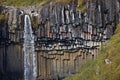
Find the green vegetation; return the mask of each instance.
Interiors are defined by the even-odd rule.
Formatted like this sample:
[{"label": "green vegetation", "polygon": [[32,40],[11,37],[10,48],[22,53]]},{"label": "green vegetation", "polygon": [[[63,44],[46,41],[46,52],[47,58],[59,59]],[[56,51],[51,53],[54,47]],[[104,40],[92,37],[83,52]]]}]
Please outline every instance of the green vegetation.
[{"label": "green vegetation", "polygon": [[0,0],[0,3],[3,4],[10,6],[12,5],[13,6],[24,6],[35,5],[41,3],[39,4],[43,3],[47,3],[45,2],[52,1],[54,3],[66,4],[70,2],[71,1],[75,1],[73,0]]},{"label": "green vegetation", "polygon": [[[109,42],[107,42],[101,50],[99,54],[99,58],[95,60],[89,60],[81,66],[81,68],[79,72],[75,75],[71,77],[64,79],[67,80],[120,80],[120,36],[119,38],[120,34],[120,24],[119,24],[115,33],[116,34],[112,36]],[[109,59],[111,62],[112,63],[108,64],[105,63],[105,59]]]},{"label": "green vegetation", "polygon": [[50,0],[0,0],[0,4],[2,4],[10,6],[24,6],[35,5],[41,3],[39,4],[44,3]]},{"label": "green vegetation", "polygon": [[86,2],[88,1],[85,0],[81,0],[79,1],[78,2],[77,6],[79,11],[80,10],[83,12],[87,10]]},{"label": "green vegetation", "polygon": [[0,14],[0,21],[4,21],[5,19],[5,15],[4,14]]},{"label": "green vegetation", "polygon": [[32,17],[31,20],[32,29],[33,28],[39,27],[37,26],[41,23],[38,22],[36,17]]}]

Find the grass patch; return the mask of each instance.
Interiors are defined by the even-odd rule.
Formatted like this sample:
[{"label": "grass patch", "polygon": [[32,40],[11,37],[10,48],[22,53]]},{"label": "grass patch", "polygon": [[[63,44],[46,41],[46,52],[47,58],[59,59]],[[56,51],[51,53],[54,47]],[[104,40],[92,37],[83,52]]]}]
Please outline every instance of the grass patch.
[{"label": "grass patch", "polygon": [[1,6],[3,4],[9,6],[29,6],[34,5],[45,2],[50,1],[48,0],[0,0]]},{"label": "grass patch", "polygon": [[0,14],[0,22],[5,20],[5,15],[4,14]]}]

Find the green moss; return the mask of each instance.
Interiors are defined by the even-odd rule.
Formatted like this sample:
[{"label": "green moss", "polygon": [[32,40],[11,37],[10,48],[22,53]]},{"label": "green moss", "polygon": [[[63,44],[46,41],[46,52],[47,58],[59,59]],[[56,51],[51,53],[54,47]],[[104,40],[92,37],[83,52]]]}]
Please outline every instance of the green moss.
[{"label": "green moss", "polygon": [[4,21],[5,19],[5,15],[4,14],[0,14],[0,21]]},{"label": "green moss", "polygon": [[39,24],[36,17],[32,17],[31,20],[32,28],[34,28],[38,27]]},{"label": "green moss", "polygon": [[[80,70],[82,70],[78,72],[80,73],[78,73],[72,77],[67,78],[64,80],[120,80],[120,36],[119,38],[120,34],[120,24],[119,24],[115,33],[116,34],[112,36],[109,42],[106,43],[101,50],[99,54],[99,58],[95,60],[92,61],[92,60],[87,61],[86,63],[82,65]],[[106,59],[107,58],[113,63],[109,64],[105,64],[104,60]]]},{"label": "green moss", "polygon": [[77,3],[78,10],[83,11],[81,12],[85,12],[87,9],[86,2],[88,1],[84,0],[78,0],[78,5]]},{"label": "green moss", "polygon": [[53,0],[53,3],[56,4],[61,4],[65,5],[72,1],[73,0]]},{"label": "green moss", "polygon": [[50,1],[48,0],[4,0],[6,1],[1,0],[0,3],[3,4],[4,2],[4,5],[13,6],[25,6],[34,5],[45,2]]},{"label": "green moss", "polygon": [[[39,4],[49,2],[51,0],[6,0],[4,1],[4,0],[0,0],[0,3],[3,4],[3,1],[4,3],[5,5],[12,6],[26,6]],[[72,1],[76,1],[74,0],[52,0],[53,3],[57,4],[58,3],[62,4],[66,4]]]}]

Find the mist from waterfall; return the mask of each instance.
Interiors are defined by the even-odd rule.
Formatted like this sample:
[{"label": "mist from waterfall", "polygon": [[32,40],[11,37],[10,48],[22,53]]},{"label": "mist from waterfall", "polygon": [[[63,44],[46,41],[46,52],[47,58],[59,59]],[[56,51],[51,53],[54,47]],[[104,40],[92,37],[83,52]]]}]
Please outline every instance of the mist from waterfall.
[{"label": "mist from waterfall", "polygon": [[37,74],[37,68],[36,59],[34,45],[34,37],[31,25],[31,23],[29,15],[25,15],[24,22],[24,47],[23,45],[24,49],[24,80],[36,80]]}]

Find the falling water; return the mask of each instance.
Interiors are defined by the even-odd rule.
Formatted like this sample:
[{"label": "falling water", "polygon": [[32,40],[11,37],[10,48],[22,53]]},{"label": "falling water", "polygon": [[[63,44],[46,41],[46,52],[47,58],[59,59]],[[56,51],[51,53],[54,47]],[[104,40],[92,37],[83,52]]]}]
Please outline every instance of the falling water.
[{"label": "falling water", "polygon": [[37,73],[37,69],[36,60],[34,46],[34,36],[32,31],[30,17],[27,15],[25,15],[24,22],[25,22],[24,27],[24,80],[36,80]]}]

